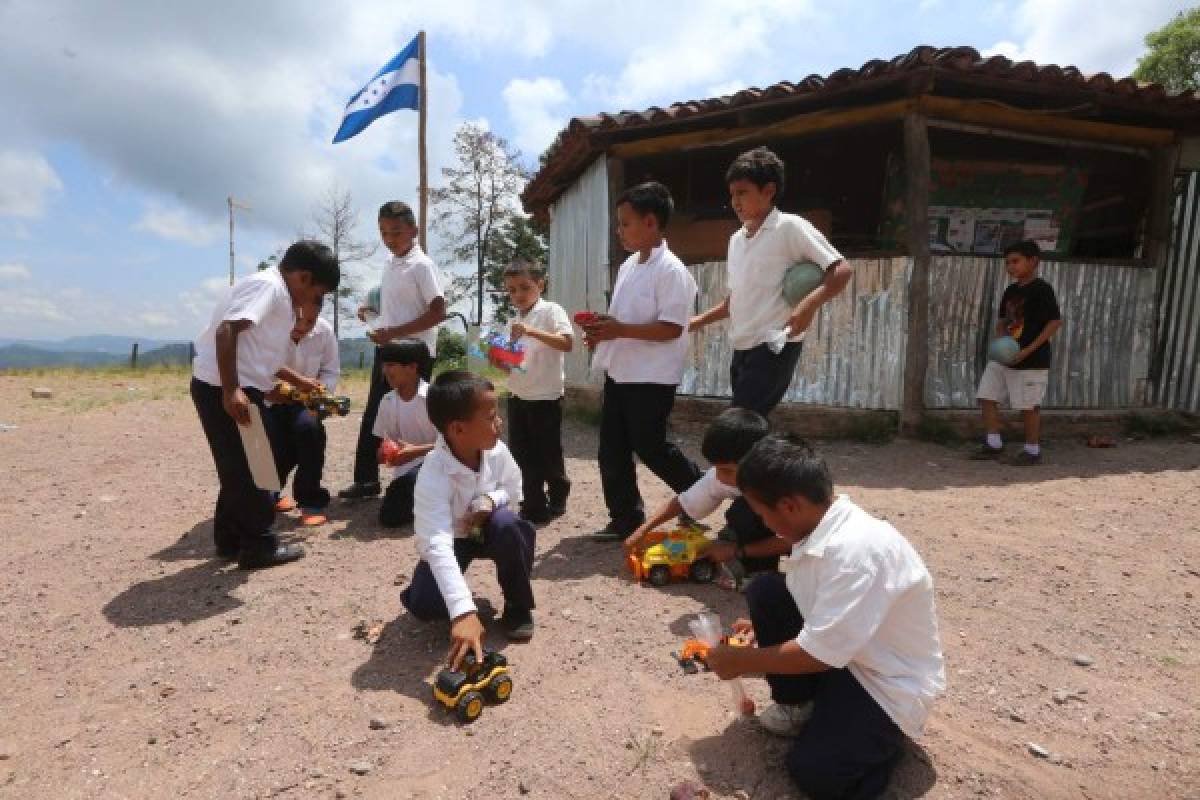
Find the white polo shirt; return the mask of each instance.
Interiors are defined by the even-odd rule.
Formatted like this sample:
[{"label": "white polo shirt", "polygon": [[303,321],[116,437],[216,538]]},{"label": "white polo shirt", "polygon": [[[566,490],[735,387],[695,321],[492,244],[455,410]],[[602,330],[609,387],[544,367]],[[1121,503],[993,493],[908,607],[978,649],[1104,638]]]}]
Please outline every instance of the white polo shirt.
[{"label": "white polo shirt", "polygon": [[[433,300],[443,296],[438,269],[415,241],[412,247],[403,257],[392,256],[384,270],[381,282],[380,301],[381,307],[377,327],[393,327],[409,323],[426,312]],[[411,335],[425,342],[431,355],[436,356],[438,325]]]},{"label": "white polo shirt", "polygon": [[323,318],[318,318],[315,327],[300,342],[293,345],[286,365],[303,376],[317,380],[331,393],[335,392],[340,376],[340,358],[337,338],[331,324]]},{"label": "white polo shirt", "polygon": [[[811,223],[799,216],[780,212],[776,207],[766,218],[753,237],[748,236],[744,226],[730,237],[727,257],[730,325],[728,335],[735,350],[748,350],[770,340],[776,332],[783,330],[793,310],[782,297],[783,278],[788,267],[800,261],[811,261],[825,270],[843,258]],[[801,341],[801,335],[791,337],[790,341]]]},{"label": "white polo shirt", "polygon": [[742,494],[736,487],[727,485],[718,480],[715,468],[709,468],[700,479],[689,488],[678,495],[677,499],[685,513],[694,519],[699,520],[706,518],[718,509],[724,501],[739,498]]},{"label": "white polo shirt", "polygon": [[[416,445],[430,444],[436,441],[438,434],[428,416],[426,401],[429,385],[422,379],[412,400],[406,402],[394,389],[381,398],[372,434],[378,437]],[[392,467],[393,479],[408,473],[422,464],[424,457]]]},{"label": "white polo shirt", "polygon": [[791,557],[781,560],[780,570],[786,573],[786,583],[805,624],[796,641],[808,654],[834,668],[846,667],[908,737],[920,735],[935,698],[945,690],[943,659],[938,632],[932,578],[914,547],[890,524],[869,515],[841,494],[810,536],[793,546]]},{"label": "white polo shirt", "polygon": [[239,279],[225,298],[218,302],[209,324],[195,341],[196,353],[193,366],[193,375],[200,380],[217,387],[222,385],[217,361],[215,335],[217,327],[225,321],[247,320],[252,324],[237,336],[237,365],[239,386],[268,391],[274,387],[276,372],[285,365],[292,347],[291,332],[295,324],[295,312],[284,277],[278,268],[270,268]]},{"label": "white polo shirt", "polygon": [[467,538],[468,532],[464,523],[467,509],[472,500],[482,494],[489,495],[497,509],[519,504],[522,499],[521,472],[503,441],[483,453],[479,472],[474,471],[458,460],[440,434],[433,450],[428,454],[417,478],[414,495],[414,529],[419,557],[428,563],[445,602],[451,619],[476,609],[472,596],[454,553],[454,538]]},{"label": "white polo shirt", "polygon": [[696,282],[683,264],[670,250],[665,241],[653,250],[645,263],[638,263],[639,253],[631,254],[619,269],[607,313],[623,323],[642,324],[663,321],[680,325],[683,330],[678,338],[663,342],[628,339],[618,339],[597,344],[592,365],[594,371],[607,371],[608,377],[619,383],[648,383],[677,385],[683,377],[689,341],[686,329],[694,311],[697,288]]},{"label": "white polo shirt", "polygon": [[[519,340],[525,349],[524,371],[513,370],[509,375],[507,383],[510,393],[523,400],[532,401],[557,400],[563,396],[565,381],[564,371],[565,353],[529,336],[524,336]],[[539,298],[527,314],[518,315],[518,319],[527,325],[548,333],[574,336],[571,322],[565,310],[558,304]]]}]

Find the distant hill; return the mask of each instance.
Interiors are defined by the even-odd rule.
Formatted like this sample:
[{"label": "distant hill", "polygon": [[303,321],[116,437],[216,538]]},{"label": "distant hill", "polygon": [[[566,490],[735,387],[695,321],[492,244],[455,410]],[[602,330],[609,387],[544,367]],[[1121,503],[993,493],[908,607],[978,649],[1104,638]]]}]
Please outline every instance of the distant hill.
[{"label": "distant hill", "polygon": [[0,347],[0,369],[14,369],[61,366],[73,366],[90,367],[111,365],[128,359],[127,355],[123,357],[101,352],[68,352],[47,350],[22,344],[11,344]]},{"label": "distant hill", "polygon": [[156,349],[172,344],[178,344],[181,340],[164,340],[142,337],[107,335],[89,335],[72,337],[59,340],[37,340],[0,337],[0,346],[17,345],[58,353],[104,353],[117,356],[129,356],[133,343],[138,342],[140,351],[144,352]]}]

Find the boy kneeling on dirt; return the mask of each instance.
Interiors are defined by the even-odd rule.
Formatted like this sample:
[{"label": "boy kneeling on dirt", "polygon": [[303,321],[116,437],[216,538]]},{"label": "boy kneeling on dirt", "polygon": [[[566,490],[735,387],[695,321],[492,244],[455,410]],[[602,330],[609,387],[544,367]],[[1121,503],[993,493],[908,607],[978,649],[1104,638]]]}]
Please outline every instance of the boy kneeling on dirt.
[{"label": "boy kneeling on dirt", "polygon": [[500,622],[509,639],[526,641],[532,637],[534,598],[530,581],[535,543],[535,528],[516,513],[522,498],[522,474],[506,445],[498,439],[501,427],[494,388],[490,382],[465,370],[441,373],[426,393],[427,414],[439,434],[417,477],[414,495],[414,529],[421,560],[400,600],[419,620],[450,619],[452,643],[447,662],[455,670],[469,650],[482,662],[483,627],[464,576],[467,566],[476,558],[493,560],[505,603]]},{"label": "boy kneeling on dirt", "polygon": [[750,673],[765,673],[775,704],[759,717],[769,732],[797,738],[786,758],[787,769],[801,790],[810,798],[876,797],[883,793],[907,738],[920,735],[935,697],[944,691],[945,681],[931,576],[913,546],[888,523],[870,516],[843,494],[835,497],[829,468],[803,441],[775,433],[759,442],[738,465],[738,484],[752,508],[775,533],[793,544],[791,556],[781,562],[780,573],[759,576],[745,591],[751,619],[735,623],[735,630],[753,633],[756,647],[717,647],[709,654],[708,664],[723,680]]}]

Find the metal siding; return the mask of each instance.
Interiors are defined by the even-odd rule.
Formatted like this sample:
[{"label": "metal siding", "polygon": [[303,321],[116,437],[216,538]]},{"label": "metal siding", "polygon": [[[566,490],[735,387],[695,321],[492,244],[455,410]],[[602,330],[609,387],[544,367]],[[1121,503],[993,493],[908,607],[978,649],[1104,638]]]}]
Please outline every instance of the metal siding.
[{"label": "metal siding", "polygon": [[[910,260],[902,258],[848,260],[855,272],[845,291],[822,309],[807,336],[793,382],[783,402],[798,402],[830,406],[898,410],[902,387],[907,317],[907,292]],[[727,325],[717,324],[692,335],[691,361],[679,388],[682,394],[723,397],[731,396],[729,373],[732,350],[727,339]],[[690,267],[699,287],[698,309],[706,309],[722,301],[728,295],[726,262],[708,262]]]},{"label": "metal siding", "polygon": [[1172,243],[1164,273],[1158,303],[1159,327],[1158,331],[1159,367],[1155,401],[1166,408],[1200,412],[1200,378],[1197,374],[1197,359],[1200,355],[1200,226],[1200,172],[1188,172],[1184,180],[1183,192],[1177,197],[1173,223]]},{"label": "metal siding", "polygon": [[[563,306],[569,314],[579,310],[605,311],[608,285],[609,204],[606,159],[601,155],[569,189],[564,192],[553,205],[550,228],[548,265],[549,279],[548,298]],[[590,353],[577,338],[576,345],[564,360],[567,384],[583,384],[592,382],[589,366]]]},{"label": "metal siding", "polygon": [[[1039,273],[1055,290],[1064,322],[1061,332],[1052,341],[1054,355],[1045,405],[1049,407],[1092,408],[1119,408],[1142,405],[1153,342],[1155,272],[1141,267],[1043,261]],[[926,405],[931,408],[974,408],[975,391],[986,360],[986,349],[994,328],[999,298],[1010,281],[1000,258],[960,256],[936,256],[931,259],[930,363],[926,383]]]}]

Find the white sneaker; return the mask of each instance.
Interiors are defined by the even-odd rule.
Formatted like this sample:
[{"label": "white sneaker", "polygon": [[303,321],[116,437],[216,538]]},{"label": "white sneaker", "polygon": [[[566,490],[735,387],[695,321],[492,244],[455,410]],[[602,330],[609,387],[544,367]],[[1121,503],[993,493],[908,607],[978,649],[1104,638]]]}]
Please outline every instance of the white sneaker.
[{"label": "white sneaker", "polygon": [[798,736],[811,716],[813,709],[812,701],[799,705],[773,704],[762,712],[758,717],[759,723],[765,730],[775,735],[783,737],[794,738]]}]

